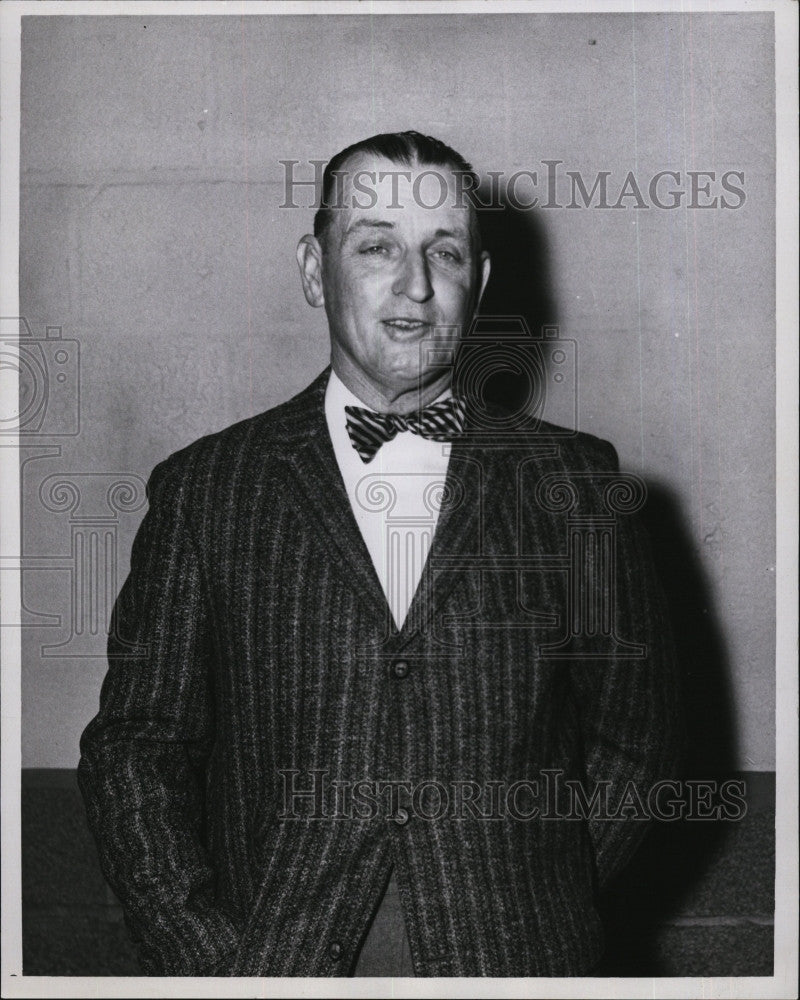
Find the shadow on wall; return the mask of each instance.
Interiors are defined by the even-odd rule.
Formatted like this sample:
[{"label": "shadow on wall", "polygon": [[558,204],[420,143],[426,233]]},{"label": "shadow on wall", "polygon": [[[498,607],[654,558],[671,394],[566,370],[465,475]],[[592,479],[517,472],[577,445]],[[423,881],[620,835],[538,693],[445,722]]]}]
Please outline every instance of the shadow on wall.
[{"label": "shadow on wall", "polygon": [[530,331],[537,334],[543,326],[555,324],[558,320],[550,275],[550,257],[547,237],[542,219],[537,213],[517,210],[506,203],[496,209],[483,209],[478,213],[483,245],[489,251],[492,261],[492,271],[480,310],[482,315],[518,315],[524,318]]},{"label": "shadow on wall", "polygon": [[[683,768],[685,779],[724,779],[734,773],[737,757],[734,709],[725,644],[704,571],[673,490],[648,482],[648,499],[641,516],[650,536],[658,573],[668,602],[682,672],[687,751]],[[695,900],[700,885],[715,877],[713,869],[739,833],[731,823],[718,822],[661,824],[652,828],[635,860],[604,900],[608,947],[606,975],[663,975],[672,964],[663,953],[663,925],[682,920],[699,904],[702,920],[716,920]],[[492,258],[492,271],[480,312],[481,317],[522,317],[535,341],[543,336],[543,328],[557,326],[558,316],[550,274],[548,239],[540,214],[520,211],[506,204],[499,210],[480,212],[482,239]],[[517,363],[508,360],[507,342],[497,334],[498,354],[506,358],[486,381],[485,396],[519,414],[528,401],[539,398],[521,357]],[[753,895],[722,904],[734,912],[753,911]],[[766,853],[770,854],[770,832],[765,829]],[[769,903],[759,897],[757,909],[769,908]],[[539,377],[549,376],[545,367]]]},{"label": "shadow on wall", "polygon": [[[550,280],[548,244],[543,224],[535,213],[517,211],[506,203],[497,208],[479,210],[479,220],[483,247],[489,251],[492,262],[492,270],[481,306],[476,327],[490,336],[496,333],[500,341],[504,333],[527,329],[535,342],[541,344],[542,329],[558,324]],[[539,372],[539,378],[545,378],[545,356],[540,352],[514,351],[513,346],[487,378],[480,397],[504,405],[514,413],[521,413],[535,400],[540,399],[541,386],[533,383],[530,374],[532,368]],[[457,359],[454,380],[457,386],[464,367]],[[491,198],[488,193],[480,192],[480,201],[487,204]],[[516,328],[514,320],[519,317],[524,325]],[[497,321],[496,317],[507,317],[513,322]]]},{"label": "shadow on wall", "polygon": [[[668,975],[661,952],[664,925],[676,922],[676,928],[697,937],[701,922],[707,921],[703,931],[730,929],[740,913],[758,911],[766,918],[772,915],[774,901],[755,889],[753,872],[720,867],[720,858],[747,857],[739,848],[740,823],[717,821],[654,824],[629,868],[623,872],[604,901],[608,942],[607,961],[610,975]],[[738,758],[734,708],[725,642],[712,602],[711,591],[695,547],[685,525],[675,493],[663,486],[648,482],[648,497],[641,516],[651,541],[657,571],[667,599],[681,673],[686,746],[683,768],[684,780],[723,780],[734,774]],[[768,866],[774,851],[774,835],[767,825],[760,832]],[[717,883],[719,890],[717,898],[710,897],[706,886]],[[686,924],[694,918],[699,921],[697,929]]]},{"label": "shadow on wall", "polygon": [[687,734],[686,777],[704,779],[728,775],[735,769],[738,756],[735,712],[729,676],[729,665],[724,637],[713,604],[711,590],[695,545],[687,532],[676,495],[669,487],[650,482],[642,518],[651,540],[655,561],[670,609],[679,661],[682,665],[683,697]]}]

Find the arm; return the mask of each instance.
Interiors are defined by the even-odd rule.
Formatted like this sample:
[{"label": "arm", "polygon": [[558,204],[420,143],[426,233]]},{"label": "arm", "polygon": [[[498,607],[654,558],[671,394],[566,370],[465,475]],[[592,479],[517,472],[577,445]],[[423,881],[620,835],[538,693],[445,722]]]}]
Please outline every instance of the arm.
[{"label": "arm", "polygon": [[[578,706],[583,741],[585,772],[590,789],[597,782],[610,782],[609,799],[612,817],[627,790],[634,786],[638,799],[624,798],[634,806],[628,810],[629,818],[604,819],[591,818],[588,825],[594,845],[599,888],[605,888],[631,858],[645,833],[648,823],[636,816],[639,798],[647,809],[647,793],[658,780],[675,778],[683,742],[679,691],[680,683],[666,604],[656,574],[648,538],[636,514],[616,516],[616,613],[617,635],[622,639],[645,647],[644,657],[576,660],[570,666],[571,682]],[[608,445],[605,466],[611,472],[619,471],[617,456],[612,446]]]},{"label": "arm", "polygon": [[[202,843],[204,765],[214,736],[209,627],[203,582],[188,526],[180,477],[160,465],[148,483],[149,509],[134,540],[130,572],[113,610],[108,648],[110,665],[100,694],[100,710],[81,736],[78,777],[105,876],[121,902],[145,972],[152,975],[201,975],[214,970],[237,945],[238,933],[230,918],[214,904],[214,873]],[[133,657],[117,636],[141,647]]]}]

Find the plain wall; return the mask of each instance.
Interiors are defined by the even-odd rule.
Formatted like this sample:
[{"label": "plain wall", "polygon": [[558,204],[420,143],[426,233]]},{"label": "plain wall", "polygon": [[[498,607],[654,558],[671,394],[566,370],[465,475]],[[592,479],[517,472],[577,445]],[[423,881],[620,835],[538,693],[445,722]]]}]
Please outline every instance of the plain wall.
[{"label": "plain wall", "polygon": [[[41,646],[70,636],[70,516],[43,508],[38,488],[52,473],[130,473],[145,479],[157,462],[197,437],[274,405],[308,385],[329,358],[324,317],[302,298],[294,256],[297,239],[311,228],[312,209],[283,210],[283,160],[327,159],[340,148],[374,132],[411,128],[441,137],[485,171],[542,170],[546,158],[587,177],[607,169],[615,192],[631,169],[644,183],[659,170],[745,171],[746,202],[736,210],[537,209],[520,220],[539,246],[518,280],[547,285],[548,319],[578,344],[579,427],[614,442],[624,467],[645,477],[656,499],[652,519],[681,533],[671,571],[678,591],[683,575],[693,596],[682,631],[690,672],[705,694],[699,723],[729,711],[734,766],[760,771],[774,768],[774,343],[774,94],[772,17],[764,14],[541,14],[537,15],[209,17],[25,17],[22,37],[21,310],[39,337],[50,324],[81,343],[80,432],[23,468],[24,552],[51,558],[25,573],[25,601],[32,610],[62,615],[62,627],[25,629],[23,652],[23,765],[31,767],[74,766],[80,732],[94,713],[105,668],[102,633],[81,657],[43,656]],[[121,584],[141,510],[115,514],[118,539],[117,585]]]}]

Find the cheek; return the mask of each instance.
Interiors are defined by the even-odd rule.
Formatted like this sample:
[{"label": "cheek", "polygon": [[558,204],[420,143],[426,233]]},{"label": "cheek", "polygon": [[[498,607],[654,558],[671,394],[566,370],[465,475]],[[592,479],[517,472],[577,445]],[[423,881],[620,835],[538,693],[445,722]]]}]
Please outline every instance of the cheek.
[{"label": "cheek", "polygon": [[331,288],[325,299],[332,305],[337,317],[353,330],[358,328],[369,308],[370,302],[369,290],[364,287],[364,283],[356,280],[351,276],[340,274],[335,282],[331,282]]},{"label": "cheek", "polygon": [[372,275],[364,280],[353,283],[349,291],[349,301],[344,304],[360,329],[374,334],[375,326],[381,315],[386,312],[387,304],[391,297],[391,293],[383,279],[376,275]]},{"label": "cheek", "polygon": [[338,287],[338,294],[341,301],[361,308],[375,301],[377,291],[381,289],[385,283],[385,275],[373,269],[355,266],[343,270],[339,276]]},{"label": "cheek", "polygon": [[471,300],[471,286],[469,282],[448,281],[442,283],[440,287],[436,289],[436,296],[443,311],[452,316],[459,316],[468,310]]}]

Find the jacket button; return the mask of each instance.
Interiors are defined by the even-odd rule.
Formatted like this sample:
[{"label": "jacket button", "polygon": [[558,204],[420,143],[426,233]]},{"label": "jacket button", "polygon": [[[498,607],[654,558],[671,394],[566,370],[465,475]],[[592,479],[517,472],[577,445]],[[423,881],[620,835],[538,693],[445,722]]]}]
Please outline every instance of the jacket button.
[{"label": "jacket button", "polygon": [[399,808],[392,818],[398,826],[403,826],[408,823],[410,817],[407,809]]},{"label": "jacket button", "polygon": [[329,945],[328,952],[329,956],[332,960],[337,961],[341,958],[342,954],[342,945],[338,942],[334,941]]},{"label": "jacket button", "polygon": [[392,671],[395,677],[399,679],[405,678],[408,674],[410,670],[410,666],[407,660],[399,659],[392,664]]}]

